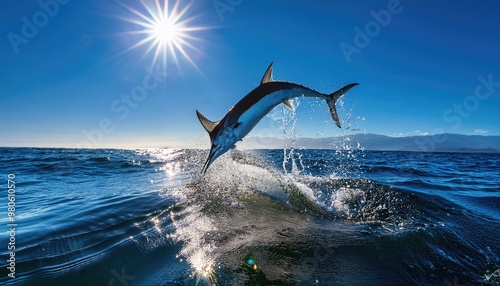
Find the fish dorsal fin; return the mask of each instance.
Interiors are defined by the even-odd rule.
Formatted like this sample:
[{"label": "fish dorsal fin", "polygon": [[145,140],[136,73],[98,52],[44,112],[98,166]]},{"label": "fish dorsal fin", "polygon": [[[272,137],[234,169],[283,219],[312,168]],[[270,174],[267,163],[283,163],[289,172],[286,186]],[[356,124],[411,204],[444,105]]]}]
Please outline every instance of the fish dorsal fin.
[{"label": "fish dorsal fin", "polygon": [[273,80],[272,77],[272,70],[274,62],[272,62],[267,69],[261,81],[261,85],[262,84],[274,81]]},{"label": "fish dorsal fin", "polygon": [[293,100],[291,99],[287,100],[285,100],[281,103],[285,106],[292,110],[294,110]]},{"label": "fish dorsal fin", "polygon": [[196,111],[197,115],[200,122],[207,132],[210,134],[220,121],[217,121],[215,122],[208,119],[204,116],[197,110]]}]

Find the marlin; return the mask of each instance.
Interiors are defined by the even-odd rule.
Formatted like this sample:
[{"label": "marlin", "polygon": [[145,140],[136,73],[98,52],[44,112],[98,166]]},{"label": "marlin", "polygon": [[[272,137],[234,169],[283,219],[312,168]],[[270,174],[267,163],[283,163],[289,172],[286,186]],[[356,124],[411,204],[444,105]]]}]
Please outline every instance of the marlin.
[{"label": "marlin", "polygon": [[273,62],[268,67],[261,81],[260,85],[250,92],[228,111],[228,112],[220,121],[213,121],[209,120],[196,109],[197,116],[201,124],[208,133],[211,140],[211,148],[207,159],[202,169],[202,174],[205,174],[210,165],[220,156],[229,150],[235,147],[235,143],[242,140],[255,126],[258,122],[272,110],[277,105],[282,104],[292,109],[294,108],[292,99],[296,97],[314,97],[324,99],[327,103],[331,115],[334,121],[339,128],[341,127],[336,108],[336,101],[349,90],[359,83],[351,83],[330,94],[324,94],[311,89],[302,85],[289,82],[277,81],[273,80],[272,76]]}]

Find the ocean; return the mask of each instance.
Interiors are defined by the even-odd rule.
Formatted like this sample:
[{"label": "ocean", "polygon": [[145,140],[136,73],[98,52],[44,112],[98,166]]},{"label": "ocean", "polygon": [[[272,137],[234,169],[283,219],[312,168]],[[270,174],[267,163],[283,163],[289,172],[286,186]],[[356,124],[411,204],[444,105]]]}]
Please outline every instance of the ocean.
[{"label": "ocean", "polygon": [[0,148],[0,229],[0,285],[349,285],[500,285],[500,154],[360,151],[346,150],[309,150],[303,149],[231,151],[217,160],[203,177],[200,172],[208,150],[154,149],[119,150],[107,149]]}]

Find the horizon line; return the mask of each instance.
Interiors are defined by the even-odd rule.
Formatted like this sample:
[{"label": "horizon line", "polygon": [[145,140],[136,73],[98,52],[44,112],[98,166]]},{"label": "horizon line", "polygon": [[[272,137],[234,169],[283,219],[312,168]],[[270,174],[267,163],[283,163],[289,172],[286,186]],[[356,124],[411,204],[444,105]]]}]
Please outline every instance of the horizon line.
[{"label": "horizon line", "polygon": [[[205,150],[210,148],[206,148],[180,147],[181,143],[180,144],[181,139],[176,139],[174,144],[161,144],[164,146],[145,146],[141,145],[135,146],[96,146],[91,148],[87,148],[71,146],[37,145],[18,145],[16,146],[0,145],[0,148],[40,148],[63,149],[118,149],[122,150],[131,149],[146,149],[157,148],[180,149]],[[356,134],[322,137],[297,137],[292,139],[305,139],[317,140],[349,137],[361,135],[373,135],[391,138],[396,138],[429,137],[447,135],[472,136],[489,137],[500,137],[500,135],[486,134],[471,134],[449,133],[428,134],[422,135],[414,135],[394,136],[382,134],[370,133],[354,133]],[[291,139],[291,138],[276,137],[270,136],[250,136],[245,139],[257,139],[261,138],[281,140]],[[267,149],[265,148],[241,148],[244,149]],[[277,148],[269,148],[269,150],[275,149]],[[330,149],[329,147],[324,149]],[[174,146],[167,146],[172,145]]]}]

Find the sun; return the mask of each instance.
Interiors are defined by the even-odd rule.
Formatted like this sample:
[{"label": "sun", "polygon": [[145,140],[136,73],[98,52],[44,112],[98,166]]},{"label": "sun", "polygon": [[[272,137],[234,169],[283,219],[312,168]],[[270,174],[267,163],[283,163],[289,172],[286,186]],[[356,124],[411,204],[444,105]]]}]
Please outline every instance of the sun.
[{"label": "sun", "polygon": [[179,42],[178,38],[182,35],[179,31],[178,28],[175,23],[167,19],[165,19],[161,22],[157,23],[156,22],[154,27],[153,28],[152,35],[163,45],[168,45],[174,42]]},{"label": "sun", "polygon": [[123,3],[118,2],[133,14],[133,17],[121,18],[135,25],[135,29],[126,33],[132,35],[141,35],[140,39],[123,52],[127,52],[145,46],[146,50],[143,57],[152,54],[152,66],[161,62],[166,70],[168,59],[173,60],[176,65],[179,65],[179,57],[181,56],[186,59],[189,63],[199,71],[198,67],[193,60],[189,53],[202,53],[193,43],[201,41],[201,39],[195,35],[196,32],[208,29],[208,27],[198,26],[194,26],[193,23],[197,17],[196,15],[189,15],[192,2],[181,8],[180,5],[181,0],[175,0],[171,8],[168,0],[159,1],[161,0],[147,1],[140,1],[143,9],[135,9]]}]

